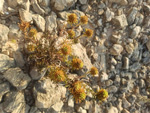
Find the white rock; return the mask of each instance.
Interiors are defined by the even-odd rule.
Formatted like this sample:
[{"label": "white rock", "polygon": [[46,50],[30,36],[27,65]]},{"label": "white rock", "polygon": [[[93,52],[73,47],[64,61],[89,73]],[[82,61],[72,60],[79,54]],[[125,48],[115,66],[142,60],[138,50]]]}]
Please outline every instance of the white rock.
[{"label": "white rock", "polygon": [[79,0],[81,4],[86,4],[87,2],[87,0]]},{"label": "white rock", "polygon": [[68,102],[68,106],[73,108],[74,106],[74,101],[72,96],[69,96]]},{"label": "white rock", "polygon": [[123,108],[128,108],[132,105],[126,100],[128,99],[124,98],[122,100]]},{"label": "white rock", "polygon": [[15,8],[18,4],[17,0],[8,0],[8,6],[12,8]]},{"label": "white rock", "polygon": [[35,67],[33,68],[32,68],[30,72],[30,76],[31,76],[33,80],[37,80],[43,77],[47,71],[48,70],[44,68],[40,71]]},{"label": "white rock", "polygon": [[129,14],[127,18],[129,25],[133,24],[136,17],[136,15],[138,11],[136,7],[133,7],[131,11],[130,10]]},{"label": "white rock", "polygon": [[103,82],[107,80],[108,80],[108,75],[104,72],[103,71],[100,75],[101,82]]},{"label": "white rock", "polygon": [[56,103],[61,101],[61,98],[64,98],[66,93],[66,88],[62,86],[59,86],[55,84],[49,79],[44,79],[39,81],[35,84],[34,90],[35,104],[35,106],[38,108],[49,108],[53,105],[56,104]]},{"label": "white rock", "polygon": [[4,1],[5,0],[0,0],[0,13],[3,13]]},{"label": "white rock", "polygon": [[134,49],[134,44],[132,43],[128,43],[130,44],[125,45],[125,48],[126,50],[129,54],[133,53]]},{"label": "white rock", "polygon": [[50,0],[38,0],[38,2],[39,2],[41,6],[46,7],[48,7],[50,4]]},{"label": "white rock", "polygon": [[7,40],[8,42],[8,36],[9,28],[7,26],[0,24],[0,47],[6,43]]},{"label": "white rock", "polygon": [[24,92],[23,94],[23,92],[19,92],[11,91],[12,92],[8,93],[4,99],[4,102],[2,103],[4,111],[6,112],[13,113],[28,113],[24,111],[25,112],[21,111],[23,112],[20,111],[25,108],[23,108],[25,104]]},{"label": "white rock", "polygon": [[50,2],[54,3],[54,6],[56,10],[61,11],[65,9],[69,8],[77,2],[77,0],[53,0]]},{"label": "white rock", "polygon": [[10,91],[10,88],[8,83],[6,82],[2,83],[0,85],[0,102],[2,99],[3,95]]},{"label": "white rock", "polygon": [[114,16],[114,12],[110,11],[110,9],[108,7],[105,14],[106,20],[107,22],[111,21],[111,20]]},{"label": "white rock", "polygon": [[81,113],[87,113],[87,111],[81,107],[79,107],[78,112]]},{"label": "white rock", "polygon": [[26,74],[24,74],[20,68],[12,68],[8,69],[4,74],[3,77],[7,80],[15,87],[19,90],[25,89],[30,81],[31,81],[30,77]]},{"label": "white rock", "polygon": [[128,25],[126,16],[123,14],[119,16],[115,16],[113,19],[114,24],[117,26],[121,27],[122,28],[127,26]]},{"label": "white rock", "polygon": [[122,5],[127,5],[128,4],[127,0],[108,0],[111,2],[116,3]]},{"label": "white rock", "polygon": [[119,113],[117,108],[112,106],[110,109],[108,109],[107,113]]},{"label": "white rock", "polygon": [[133,30],[130,36],[132,38],[137,38],[139,34],[141,31],[141,27],[140,26],[136,26]]},{"label": "white rock", "polygon": [[61,100],[60,102],[58,102],[51,107],[52,109],[52,113],[55,113],[58,112],[56,113],[60,112],[64,104]]},{"label": "white rock", "polygon": [[123,51],[123,47],[122,46],[118,44],[114,44],[112,48],[110,49],[110,53],[113,55],[121,55],[119,54]]},{"label": "white rock", "polygon": [[33,7],[33,9],[36,13],[44,15],[42,14],[45,14],[45,12],[39,5],[37,1],[38,0],[32,0],[31,3]]},{"label": "white rock", "polygon": [[20,51],[17,51],[13,52],[13,58],[15,59],[16,63],[17,66],[21,68],[25,65],[25,61],[24,60],[23,55]]},{"label": "white rock", "polygon": [[44,18],[41,16],[37,14],[35,14],[32,16],[33,20],[38,28],[43,32],[45,31],[45,23],[46,23]]},{"label": "white rock", "polygon": [[9,29],[8,38],[11,39],[17,39],[21,37],[21,32],[19,30],[19,26],[16,24],[10,24]]},{"label": "white rock", "polygon": [[56,30],[57,26],[57,22],[56,19],[57,17],[55,13],[53,11],[51,15],[46,17],[46,31],[53,32],[51,31]]},{"label": "white rock", "polygon": [[22,20],[28,22],[32,21],[32,14],[28,11],[23,9],[19,9],[19,14]]},{"label": "white rock", "polygon": [[7,70],[7,69],[15,66],[15,64],[14,59],[10,58],[6,55],[2,54],[0,54],[0,72],[2,73]]},{"label": "white rock", "polygon": [[146,44],[147,47],[150,53],[150,38]]}]

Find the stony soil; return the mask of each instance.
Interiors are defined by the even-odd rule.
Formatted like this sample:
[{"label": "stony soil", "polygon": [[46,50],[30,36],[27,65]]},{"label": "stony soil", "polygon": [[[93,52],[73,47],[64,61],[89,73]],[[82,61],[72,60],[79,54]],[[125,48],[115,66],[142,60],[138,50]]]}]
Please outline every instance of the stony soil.
[{"label": "stony soil", "polygon": [[[74,113],[146,113],[150,113],[150,0],[0,0],[0,113]],[[82,38],[79,43],[73,46],[74,54],[83,60],[86,68],[89,69],[92,65],[98,68],[100,72],[98,76],[92,79],[92,87],[96,89],[99,87],[107,89],[109,96],[107,100],[100,104],[94,101],[88,96],[85,101],[79,104],[75,103],[72,97],[68,95],[68,92],[65,87],[60,84],[58,85],[54,83],[49,79],[44,78],[44,70],[40,73],[35,68],[27,70],[27,65],[21,50],[22,46],[20,42],[22,35],[19,29],[18,24],[20,21],[19,17],[21,17],[24,21],[31,22],[32,26],[38,30],[38,35],[45,30],[51,32],[58,29],[66,22],[67,13],[76,13],[78,16],[85,15],[89,16],[89,22],[87,26],[78,26],[76,33],[79,34],[82,32],[82,28],[90,28],[94,30],[94,36],[90,39]]]}]

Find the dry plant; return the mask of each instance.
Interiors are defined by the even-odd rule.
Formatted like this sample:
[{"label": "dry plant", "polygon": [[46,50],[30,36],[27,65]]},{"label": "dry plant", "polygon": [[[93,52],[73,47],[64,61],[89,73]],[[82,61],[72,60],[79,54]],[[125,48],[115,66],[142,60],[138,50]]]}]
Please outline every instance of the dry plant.
[{"label": "dry plant", "polygon": [[[97,100],[101,101],[105,100],[108,96],[108,92],[104,89],[102,89],[96,92],[93,89],[87,88],[88,84],[87,85],[83,78],[86,78],[88,74],[92,77],[98,74],[99,73],[97,68],[93,67],[87,72],[83,75],[77,77],[72,80],[68,77],[68,72],[71,70],[78,70],[82,69],[84,65],[82,61],[77,57],[72,55],[72,50],[71,45],[75,43],[78,43],[79,38],[83,37],[88,37],[88,38],[92,37],[94,31],[90,29],[86,29],[80,36],[76,37],[75,33],[75,29],[79,26],[88,23],[88,17],[86,16],[81,16],[79,19],[76,14],[73,13],[68,15],[68,19],[67,20],[68,24],[70,24],[71,28],[67,29],[65,26],[63,30],[59,31],[59,34],[64,34],[64,36],[66,31],[67,33],[67,38],[62,41],[62,42],[58,44],[58,40],[59,36],[50,34],[49,32],[44,32],[42,36],[39,39],[37,36],[38,33],[36,29],[32,28],[29,22],[25,22],[21,20],[21,22],[19,25],[20,29],[23,33],[25,46],[24,47],[25,54],[27,55],[27,62],[30,67],[37,67],[40,71],[44,68],[48,69],[45,76],[48,77],[55,82],[64,84],[69,91],[73,96],[76,102],[81,102],[85,100],[88,93],[90,92],[93,96],[94,99],[99,99]],[[57,48],[56,46],[57,43]]]}]

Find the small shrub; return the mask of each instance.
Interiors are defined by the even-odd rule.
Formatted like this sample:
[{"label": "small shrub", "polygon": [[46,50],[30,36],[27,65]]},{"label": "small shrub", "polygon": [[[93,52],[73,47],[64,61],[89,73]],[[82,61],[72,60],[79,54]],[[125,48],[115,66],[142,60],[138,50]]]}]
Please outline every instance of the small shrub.
[{"label": "small shrub", "polygon": [[[26,22],[25,22],[21,20],[21,23],[19,24],[20,30],[22,30],[24,38],[24,45],[25,43],[24,50],[27,57],[27,65],[30,67],[37,67],[40,72],[43,68],[46,68],[47,70],[46,76],[48,77],[55,82],[59,83],[59,82],[63,83],[73,96],[76,102],[79,103],[86,99],[87,95],[89,92],[100,101],[101,101],[105,100],[108,96],[108,92],[104,89],[99,90],[98,92],[94,92],[94,90],[86,87],[90,85],[90,83],[87,83],[82,79],[87,77],[87,75],[96,76],[94,75],[98,74],[98,70],[96,67],[92,67],[88,72],[81,76],[79,76],[73,80],[69,79],[68,75],[67,75],[70,70],[78,70],[82,69],[84,65],[82,61],[78,58],[77,57],[72,55],[72,52],[71,45],[78,42],[81,37],[85,36],[89,38],[93,36],[93,30],[89,29],[86,29],[80,36],[76,37],[75,34],[75,29],[80,25],[87,24],[88,22],[88,17],[86,16],[81,16],[79,20],[77,16],[77,15],[73,13],[68,15],[68,19],[67,20],[68,24],[70,24],[72,28],[69,29],[65,28],[64,31],[68,33],[68,35],[67,39],[66,39],[60,43],[58,43],[58,40],[59,36],[57,35],[51,34],[47,32],[44,32],[40,39],[36,37],[38,33],[36,29],[32,28],[29,27],[31,27],[30,23]],[[59,31],[59,34],[63,35],[63,31]],[[57,48],[56,46],[57,43]]]}]

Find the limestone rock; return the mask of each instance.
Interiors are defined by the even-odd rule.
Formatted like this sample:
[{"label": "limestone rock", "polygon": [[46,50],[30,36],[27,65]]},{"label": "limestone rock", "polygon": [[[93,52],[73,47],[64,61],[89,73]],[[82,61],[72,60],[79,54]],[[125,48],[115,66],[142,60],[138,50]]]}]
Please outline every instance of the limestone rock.
[{"label": "limestone rock", "polygon": [[15,64],[14,59],[10,58],[6,55],[2,54],[0,54],[0,73],[2,73],[8,69],[15,66]]},{"label": "limestone rock", "polygon": [[[76,56],[83,61],[83,63],[86,69],[89,70],[92,66],[91,62],[87,55],[86,50],[80,43],[76,44],[73,44],[72,46],[72,50],[73,50],[72,54]],[[81,53],[81,51],[82,51],[82,52]]]},{"label": "limestone rock", "polygon": [[147,47],[150,53],[150,38],[146,44]]},{"label": "limestone rock", "polygon": [[6,83],[1,83],[0,86],[0,102],[2,99],[3,95],[10,91],[10,89],[9,84],[5,82]]},{"label": "limestone rock", "polygon": [[19,12],[19,14],[22,20],[28,22],[30,22],[32,19],[32,15],[29,11],[22,9],[20,9]]},{"label": "limestone rock", "polygon": [[113,85],[114,86],[110,86],[108,89],[108,92],[111,93],[116,93],[118,89],[117,87]]},{"label": "limestone rock", "polygon": [[129,14],[127,18],[129,25],[133,24],[136,17],[136,15],[138,11],[136,7],[133,7],[131,11],[130,10]]},{"label": "limestone rock", "polygon": [[46,7],[50,6],[50,0],[38,0],[39,4],[43,7]]},{"label": "limestone rock", "polygon": [[141,64],[138,62],[136,62],[130,66],[130,71],[134,72],[140,69],[141,68]]},{"label": "limestone rock", "polygon": [[144,11],[148,14],[150,14],[150,5],[149,5],[145,3],[143,3],[143,7]]},{"label": "limestone rock", "polygon": [[126,51],[130,54],[133,53],[134,49],[135,48],[133,43],[130,43],[126,45],[125,46]]},{"label": "limestone rock", "polygon": [[111,20],[114,16],[114,12],[110,11],[109,7],[108,9],[107,7],[105,15],[106,19],[107,22],[111,21]]},{"label": "limestone rock", "polygon": [[119,54],[123,51],[123,47],[119,44],[114,44],[112,48],[110,49],[110,53],[113,55],[121,55]]},{"label": "limestone rock", "polygon": [[1,0],[0,3],[0,13],[3,13],[4,1],[5,0]]},{"label": "limestone rock", "polygon": [[41,15],[45,14],[45,13],[44,9],[41,8],[38,3],[37,0],[32,0],[31,2],[33,9],[37,14],[41,14]]},{"label": "limestone rock", "polygon": [[8,39],[8,35],[9,29],[7,26],[0,24],[0,49],[1,47],[1,46],[5,44]]},{"label": "limestone rock", "polygon": [[87,2],[87,0],[79,0],[81,4],[86,4]]},{"label": "limestone rock", "polygon": [[133,30],[130,36],[132,38],[137,38],[139,34],[141,31],[141,27],[140,26],[136,26]]},{"label": "limestone rock", "polygon": [[34,87],[34,92],[35,102],[35,106],[38,108],[48,108],[55,104],[56,104],[56,103],[61,101],[61,98],[65,97],[66,92],[66,88],[62,86],[56,86],[56,84],[55,84],[49,79],[43,79],[45,80],[41,80],[36,83]]},{"label": "limestone rock", "polygon": [[46,17],[46,31],[47,31],[51,32],[57,28],[57,23],[56,19],[57,17],[55,13],[53,11],[51,15]]},{"label": "limestone rock", "polygon": [[11,39],[17,39],[21,37],[21,32],[19,30],[19,26],[16,24],[10,24],[9,29],[8,38]]},{"label": "limestone rock", "polygon": [[125,15],[126,14],[123,14],[119,16],[115,16],[112,20],[113,22],[116,26],[117,27],[118,26],[122,28],[126,27],[128,24],[127,19]]},{"label": "limestone rock", "polygon": [[19,90],[25,89],[30,81],[31,81],[30,77],[26,74],[24,74],[22,70],[19,68],[12,68],[8,69],[4,74],[3,77],[8,80],[11,84]]},{"label": "limestone rock", "polygon": [[100,75],[101,82],[103,82],[107,80],[108,80],[108,75],[104,72],[103,71]]},{"label": "limestone rock", "polygon": [[128,99],[124,98],[122,99],[123,101],[122,100],[123,108],[128,108],[132,105],[126,100]]},{"label": "limestone rock", "polygon": [[109,0],[110,2],[115,3],[122,5],[127,5],[128,3],[128,1],[126,0]]},{"label": "limestone rock", "polygon": [[65,9],[69,8],[77,2],[77,0],[52,0],[52,3],[54,3],[54,6],[56,10],[61,11]]},{"label": "limestone rock", "polygon": [[33,80],[37,80],[43,77],[47,71],[47,69],[43,68],[39,73],[39,70],[35,67],[33,68],[32,68],[30,72],[30,76],[31,76]]},{"label": "limestone rock", "polygon": [[45,23],[46,23],[43,17],[37,14],[35,14],[32,16],[33,20],[38,28],[43,32],[45,31]]},{"label": "limestone rock", "polygon": [[118,109],[115,107],[114,106],[110,107],[107,111],[107,113],[119,113]]},{"label": "limestone rock", "polygon": [[1,104],[3,104],[3,108],[5,112],[18,113],[20,112],[15,112],[18,111],[19,108],[21,110],[22,109],[21,106],[25,104],[25,100],[23,92],[17,92],[13,91],[13,92],[8,93],[4,99],[4,102]]},{"label": "limestone rock", "polygon": [[51,107],[50,113],[57,113],[61,111],[63,105],[64,105],[62,101],[61,101],[59,102],[58,102]]},{"label": "limestone rock", "polygon": [[13,56],[16,62],[16,65],[21,68],[22,67],[25,65],[25,60],[24,62],[23,54],[19,51],[15,51],[14,53],[13,51]]},{"label": "limestone rock", "polygon": [[15,8],[18,4],[18,0],[8,0],[8,6],[12,8]]}]

